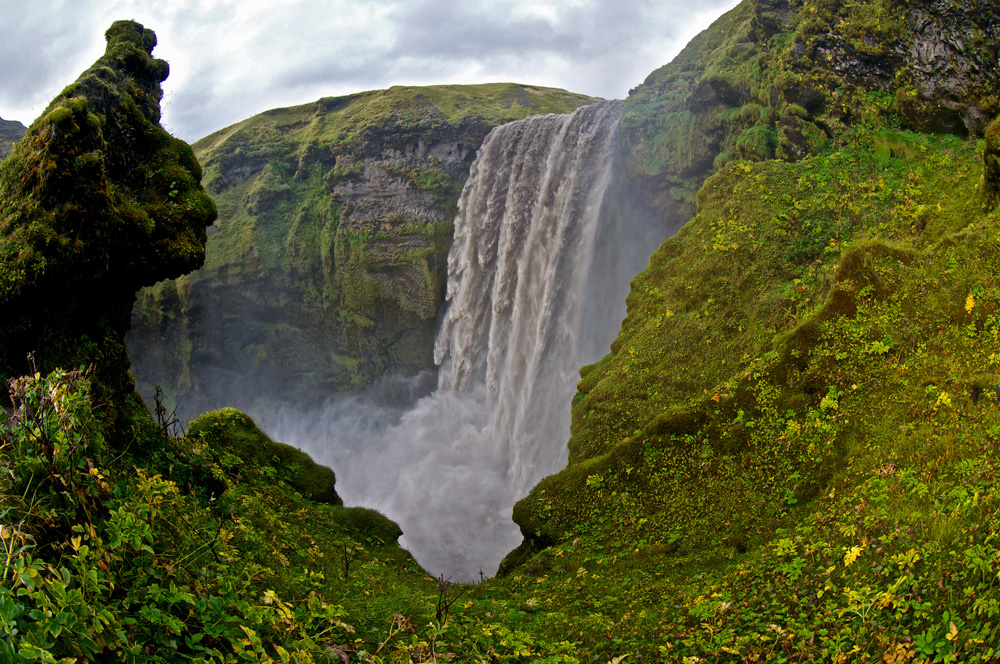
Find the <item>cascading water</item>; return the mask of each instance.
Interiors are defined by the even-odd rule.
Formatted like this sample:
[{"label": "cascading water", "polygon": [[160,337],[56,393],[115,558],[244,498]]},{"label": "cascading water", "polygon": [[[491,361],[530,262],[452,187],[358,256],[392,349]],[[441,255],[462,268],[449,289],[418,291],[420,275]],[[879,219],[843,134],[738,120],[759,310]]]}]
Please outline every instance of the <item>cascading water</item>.
[{"label": "cascading water", "polygon": [[581,302],[589,296],[584,289],[592,260],[594,239],[603,195],[610,180],[614,132],[621,109],[620,101],[594,105],[567,116],[545,116],[497,127],[481,148],[460,201],[452,250],[449,256],[448,309],[436,342],[435,359],[441,367],[438,390],[465,391],[485,385],[493,444],[503,463],[508,487],[514,495],[523,496],[534,483],[566,462],[565,445],[569,430],[569,404],[583,353],[578,347]]},{"label": "cascading water", "polygon": [[510,518],[511,508],[537,481],[565,465],[572,399],[579,367],[604,355],[619,328],[630,278],[645,266],[650,249],[663,240],[664,231],[629,210],[622,197],[605,195],[614,186],[616,130],[622,102],[601,102],[567,115],[539,116],[494,128],[481,147],[460,200],[448,273],[447,310],[436,342],[435,357],[440,366],[438,390],[399,413],[357,398],[330,405],[320,417],[281,411],[258,416],[276,438],[299,446],[338,472],[338,491],[348,505],[364,505],[382,511],[403,527],[402,543],[429,572],[465,582],[495,571],[503,556],[520,543],[520,534]]}]

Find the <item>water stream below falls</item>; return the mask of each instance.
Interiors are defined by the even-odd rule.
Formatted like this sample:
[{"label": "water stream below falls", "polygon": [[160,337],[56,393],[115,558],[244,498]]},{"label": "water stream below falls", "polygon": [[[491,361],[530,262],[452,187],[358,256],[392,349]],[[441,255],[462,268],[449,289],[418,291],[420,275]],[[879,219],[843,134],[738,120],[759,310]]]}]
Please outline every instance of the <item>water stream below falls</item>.
[{"label": "water stream below falls", "polygon": [[[482,145],[460,199],[448,269],[447,306],[434,350],[439,369],[437,389],[403,407],[369,395],[329,404],[322,412],[304,413],[281,409],[258,414],[258,420],[275,438],[300,447],[337,472],[337,490],[347,505],[373,507],[399,523],[404,532],[401,542],[430,573],[462,582],[495,572],[504,555],[521,543],[521,535],[511,519],[511,507],[541,479],[566,464],[572,399],[580,367],[604,356],[618,331],[631,278],[647,265],[649,253],[667,236],[664,228],[636,210],[617,176],[616,135],[622,104],[616,101],[589,105],[569,115],[538,116],[495,128]],[[420,396],[421,377],[386,382],[382,389]]]}]

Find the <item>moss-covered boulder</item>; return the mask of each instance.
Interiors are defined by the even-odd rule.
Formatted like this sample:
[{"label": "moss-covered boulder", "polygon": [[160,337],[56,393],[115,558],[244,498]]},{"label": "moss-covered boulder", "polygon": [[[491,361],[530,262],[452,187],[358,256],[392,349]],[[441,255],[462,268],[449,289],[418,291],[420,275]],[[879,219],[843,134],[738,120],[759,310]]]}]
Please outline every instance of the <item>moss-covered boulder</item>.
[{"label": "moss-covered boulder", "polygon": [[137,289],[197,268],[204,261],[205,227],[215,219],[215,207],[200,185],[201,170],[189,146],[169,135],[160,125],[161,82],[168,76],[168,63],[150,56],[157,41],[153,32],[132,21],[119,21],[107,31],[107,53],[55,99],[0,166],[0,354],[0,377],[6,378],[58,366],[96,365],[95,395],[110,426],[120,418],[134,389],[123,341]]},{"label": "moss-covered boulder", "polygon": [[0,160],[4,159],[11,153],[13,144],[20,140],[26,131],[26,127],[18,121],[10,121],[0,118]]},{"label": "moss-covered boulder", "polygon": [[241,464],[253,464],[258,467],[271,468],[276,481],[284,481],[312,501],[338,505],[342,503],[335,491],[335,473],[328,468],[317,464],[305,453],[288,445],[273,441],[246,415],[231,407],[205,414],[190,423],[187,437],[205,444],[215,463],[224,468],[234,469],[238,473]]},{"label": "moss-covered boulder", "polygon": [[456,204],[479,145],[493,126],[535,114],[568,112],[592,99],[560,90],[508,84],[464,86],[396,87],[269,111],[204,138],[193,146],[206,170],[206,184],[219,205],[220,219],[209,231],[207,259],[203,270],[144,291],[136,308],[129,345],[141,391],[149,393],[160,384],[185,418],[223,405],[252,409],[258,396],[318,403],[333,395],[363,390],[389,372],[412,374],[431,367],[438,309],[444,301],[446,262]]}]

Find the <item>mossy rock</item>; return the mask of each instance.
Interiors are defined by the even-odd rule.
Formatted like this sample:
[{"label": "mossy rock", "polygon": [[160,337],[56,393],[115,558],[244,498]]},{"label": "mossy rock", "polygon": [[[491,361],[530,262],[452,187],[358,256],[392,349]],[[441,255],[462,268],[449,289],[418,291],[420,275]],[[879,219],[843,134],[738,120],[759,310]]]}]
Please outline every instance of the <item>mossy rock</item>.
[{"label": "mossy rock", "polygon": [[337,520],[341,523],[354,529],[362,539],[373,545],[387,545],[394,544],[403,533],[397,524],[375,510],[359,507],[345,508],[336,512]]},{"label": "mossy rock", "polygon": [[160,125],[161,83],[169,73],[167,63],[150,55],[157,41],[153,32],[132,21],[118,21],[107,31],[107,52],[49,105],[0,167],[0,374],[1,378],[61,367],[95,366],[94,394],[110,437],[129,428],[124,420],[127,396],[135,390],[123,341],[137,290],[200,267],[205,257],[206,228],[216,217],[216,208],[200,185],[201,169],[189,145],[169,135]]},{"label": "mossy rock", "polygon": [[233,464],[222,457],[228,454],[233,456],[241,462],[254,464],[260,468],[270,467],[277,471],[275,477],[286,482],[310,500],[337,505],[343,504],[335,490],[335,474],[331,469],[317,464],[305,453],[288,445],[273,441],[246,415],[232,408],[207,413],[191,422],[187,436],[205,443],[218,464],[228,468]]}]

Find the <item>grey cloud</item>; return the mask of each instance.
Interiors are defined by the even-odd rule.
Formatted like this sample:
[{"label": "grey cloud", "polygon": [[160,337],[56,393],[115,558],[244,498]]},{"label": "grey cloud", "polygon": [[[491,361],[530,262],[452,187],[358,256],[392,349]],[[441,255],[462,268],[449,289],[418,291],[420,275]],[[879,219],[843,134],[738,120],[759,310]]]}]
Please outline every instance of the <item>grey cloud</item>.
[{"label": "grey cloud", "polygon": [[401,12],[394,17],[401,36],[387,56],[391,57],[468,58],[491,58],[500,55],[505,56],[528,57],[536,53],[549,53],[574,52],[580,49],[585,36],[572,25],[558,26],[544,19],[514,19],[492,15],[484,11],[469,11],[466,5],[444,0],[428,0],[413,10]]},{"label": "grey cloud", "polygon": [[202,2],[195,0],[98,0],[86,3],[38,0],[2,12],[9,30],[0,46],[0,116],[30,122],[33,118],[9,111],[33,106],[35,115],[103,51],[103,31],[124,12],[157,32],[160,43],[155,54],[171,62],[171,75],[165,85],[163,125],[188,141],[269,108],[307,103],[317,98],[391,86],[507,80],[560,87],[596,96],[621,97],[680,48],[676,41],[699,13],[732,6],[736,0],[590,0],[553,6],[553,17],[519,13],[519,2],[484,0],[305,0],[278,5],[253,0]]}]

